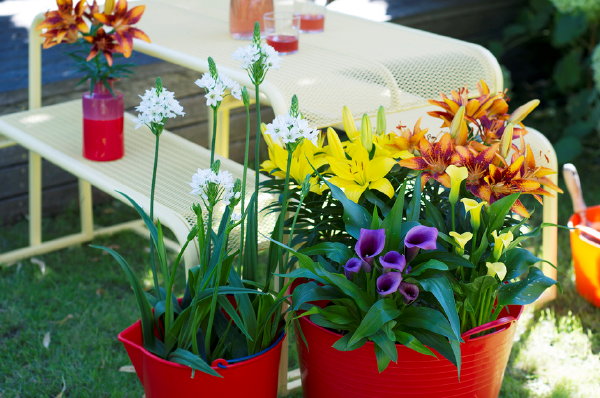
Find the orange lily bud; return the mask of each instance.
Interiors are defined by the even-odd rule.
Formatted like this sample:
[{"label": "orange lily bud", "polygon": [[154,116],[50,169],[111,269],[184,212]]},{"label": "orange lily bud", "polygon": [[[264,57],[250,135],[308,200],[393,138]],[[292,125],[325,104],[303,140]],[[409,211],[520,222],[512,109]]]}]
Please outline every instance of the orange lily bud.
[{"label": "orange lily bud", "polygon": [[502,157],[506,159],[510,150],[512,141],[513,139],[513,134],[514,126],[512,123],[508,123],[505,128],[501,139],[500,146],[500,153]]},{"label": "orange lily bud", "polygon": [[468,135],[468,130],[465,118],[464,117],[466,109],[463,104],[458,110],[454,116],[450,128],[450,133],[454,140],[457,145],[465,145],[467,141]]},{"label": "orange lily bud", "polygon": [[111,14],[114,8],[115,2],[115,0],[106,0],[104,6],[104,14],[107,14],[105,15]]}]

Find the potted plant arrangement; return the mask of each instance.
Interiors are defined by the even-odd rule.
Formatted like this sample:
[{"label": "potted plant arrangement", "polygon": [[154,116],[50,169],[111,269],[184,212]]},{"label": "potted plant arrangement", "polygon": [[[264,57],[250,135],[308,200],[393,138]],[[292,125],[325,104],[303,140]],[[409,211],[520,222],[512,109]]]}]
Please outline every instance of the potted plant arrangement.
[{"label": "potted plant arrangement", "polygon": [[[288,272],[285,277],[296,279],[291,308],[295,315],[303,386],[305,397],[497,396],[512,344],[514,325],[524,305],[534,302],[546,288],[556,283],[535,266],[542,260],[519,246],[522,241],[539,233],[541,227],[526,229],[528,212],[520,199],[523,195],[546,195],[561,190],[545,177],[553,171],[536,165],[533,153],[522,137],[527,133],[521,121],[539,102],[531,101],[510,114],[504,93],[491,93],[483,81],[476,96],[462,89],[431,103],[443,109],[428,114],[443,120],[441,136],[430,137],[418,122],[412,130],[400,125],[393,133],[386,130],[384,112],[381,108],[374,129],[366,114],[358,130],[348,109],[344,109],[344,124],[347,140],[342,141],[332,128],[327,131],[327,144],[322,139],[315,144],[307,141],[293,152],[267,138],[270,158],[261,167],[279,178],[267,183],[273,191],[291,190],[289,206],[297,209],[285,224],[298,230],[294,244],[285,248],[295,256],[299,267]],[[290,185],[279,176],[290,171],[295,181]],[[294,186],[309,180],[308,195]]]},{"label": "potted plant arrangement", "polygon": [[[145,391],[146,397],[190,397],[217,395],[230,397],[237,396],[263,398],[276,396],[281,349],[284,340],[287,285],[274,283],[272,275],[280,262],[275,253],[270,253],[267,265],[258,256],[258,174],[252,195],[246,195],[249,145],[246,145],[243,178],[235,180],[229,172],[222,169],[212,146],[209,169],[200,169],[192,177],[190,194],[198,196],[198,203],[193,207],[197,222],[178,254],[171,260],[166,250],[161,223],[154,221],[153,200],[161,134],[168,119],[184,114],[173,93],[164,88],[159,78],[155,87],[146,91],[138,108],[138,126],[146,125],[156,138],[156,147],[149,212],[127,196],[149,229],[151,242],[149,263],[151,267],[153,287],[147,292],[124,258],[109,247],[99,247],[114,257],[126,275],[135,294],[142,319],[120,333],[119,340],[124,344]],[[258,99],[260,86],[268,70],[279,65],[278,54],[261,42],[260,31],[257,25],[252,44],[235,53],[251,77]],[[207,103],[216,113],[225,95],[231,95],[242,100],[249,115],[250,98],[247,90],[219,73],[214,61],[209,57],[209,72],[195,83],[206,90]],[[189,246],[197,246],[199,265],[189,268],[183,296],[176,297],[174,287],[176,277],[181,267],[182,254]],[[297,100],[293,100],[288,122],[299,127],[305,126],[297,112]],[[311,130],[294,129],[298,143],[317,134]],[[271,238],[284,242],[281,215]],[[248,121],[245,142],[249,142],[250,126]],[[239,239],[231,239],[233,234],[239,234]],[[281,250],[279,246],[274,246],[276,252]]]},{"label": "potted plant arrangement", "polygon": [[96,161],[110,161],[122,158],[124,154],[123,123],[124,107],[123,94],[113,89],[113,83],[120,78],[129,75],[131,64],[115,63],[113,59],[122,56],[129,58],[132,52],[134,38],[150,41],[149,37],[142,31],[133,26],[140,20],[145,9],[143,5],[128,9],[127,0],[106,0],[102,12],[95,0],[91,5],[85,0],[81,0],[73,7],[73,0],[57,0],[58,10],[45,12],[45,18],[36,28],[45,31],[41,34],[44,38],[43,49],[49,48],[62,43],[76,44],[79,48],[69,54],[77,64],[77,69],[83,76],[79,83],[89,83],[89,91],[82,95],[83,125],[83,138],[82,153],[85,158]]}]

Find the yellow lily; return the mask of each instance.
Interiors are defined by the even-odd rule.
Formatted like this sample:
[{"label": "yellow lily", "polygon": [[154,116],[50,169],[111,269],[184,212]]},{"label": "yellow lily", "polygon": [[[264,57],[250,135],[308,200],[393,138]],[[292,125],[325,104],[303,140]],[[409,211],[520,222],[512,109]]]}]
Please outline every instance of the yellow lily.
[{"label": "yellow lily", "polygon": [[492,276],[498,276],[498,279],[499,278],[501,282],[506,276],[507,270],[505,264],[501,262],[486,262],[486,266],[488,269],[487,275]]},{"label": "yellow lily", "polygon": [[327,141],[327,145],[324,149],[328,155],[342,159],[346,159],[344,148],[342,143],[338,135],[333,128],[329,127],[326,132]]},{"label": "yellow lily", "polygon": [[344,106],[342,110],[342,118],[343,126],[347,136],[348,136],[349,140],[353,141],[359,137],[359,132],[356,128],[355,120],[350,110],[347,106]]},{"label": "yellow lily", "polygon": [[464,248],[467,243],[473,238],[473,234],[470,232],[465,232],[461,234],[458,233],[458,232],[452,231],[448,234],[454,238],[455,242],[459,244],[460,248],[458,251],[460,255],[464,255]]},{"label": "yellow lily", "polygon": [[[311,175],[310,182],[311,186],[310,191],[314,192],[320,195],[324,190],[328,189],[326,185],[320,182],[319,178],[313,175],[314,171],[312,167],[318,168],[328,163],[321,147],[322,141],[316,146],[308,140],[303,140],[294,151],[290,167],[290,177],[294,180],[298,187],[302,184],[307,175]],[[261,169],[278,178],[285,179],[288,154],[287,150],[278,143],[273,141],[270,135],[262,134],[268,147],[269,159],[264,161],[261,165]]]},{"label": "yellow lily", "polygon": [[373,135],[371,123],[369,116],[365,113],[362,118],[361,125],[361,129],[360,136],[362,144],[369,153],[372,150],[373,144]]},{"label": "yellow lily", "polygon": [[394,193],[394,189],[389,180],[385,177],[396,163],[394,159],[387,157],[377,156],[369,160],[369,155],[366,149],[359,143],[349,143],[346,148],[351,159],[329,156],[326,157],[326,161],[330,166],[330,170],[334,175],[328,180],[332,183],[342,189],[347,197],[354,202],[358,202],[363,192],[367,189],[374,189],[379,191],[391,198]]}]

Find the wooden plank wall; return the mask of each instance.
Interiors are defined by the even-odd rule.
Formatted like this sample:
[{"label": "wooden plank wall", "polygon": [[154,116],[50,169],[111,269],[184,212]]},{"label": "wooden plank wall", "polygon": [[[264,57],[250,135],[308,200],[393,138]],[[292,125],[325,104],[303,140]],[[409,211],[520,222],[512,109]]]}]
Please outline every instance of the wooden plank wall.
[{"label": "wooden plank wall", "polygon": [[[137,67],[133,76],[118,83],[118,88],[125,93],[125,105],[128,111],[135,113],[134,107],[139,104],[138,94],[143,94],[144,90],[153,86],[156,77],[161,76],[165,87],[176,94],[186,113],[186,117],[170,120],[166,128],[197,144],[207,146],[208,128],[208,114],[201,89],[194,84],[195,80],[200,77],[199,73],[166,63],[161,62]],[[8,225],[23,219],[27,215],[28,199],[27,172],[28,174],[27,153],[22,147],[14,146],[0,149],[0,225]],[[73,205],[77,198],[77,183],[75,177],[48,162],[43,163],[43,207],[44,215],[54,215]],[[75,86],[76,80],[68,80],[57,83],[51,83],[43,86],[43,104],[48,105],[80,98],[84,88]],[[242,108],[231,112],[231,129],[230,134],[231,158],[239,162],[243,160],[243,151],[245,132],[245,114]],[[27,109],[27,90],[16,91],[0,93],[0,115]],[[94,191],[95,204],[111,199],[100,191]],[[274,116],[270,107],[263,107],[263,120],[268,121]],[[254,139],[251,143],[253,149]]]}]

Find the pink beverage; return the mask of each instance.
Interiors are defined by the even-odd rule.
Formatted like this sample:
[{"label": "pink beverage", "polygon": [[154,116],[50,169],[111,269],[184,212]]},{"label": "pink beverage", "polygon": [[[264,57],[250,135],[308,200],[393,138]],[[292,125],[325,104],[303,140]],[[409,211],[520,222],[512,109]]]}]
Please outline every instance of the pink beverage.
[{"label": "pink beverage", "polygon": [[116,160],[122,158],[124,154],[123,123],[124,118],[122,117],[112,120],[101,120],[83,119],[83,126],[85,133],[83,140],[83,156],[88,159],[98,161],[107,161]]},{"label": "pink beverage", "polygon": [[123,123],[124,111],[123,94],[114,90],[114,95],[103,85],[99,83],[94,88],[92,93],[87,92],[83,94],[82,102],[83,110],[83,143],[82,154],[87,159],[97,161],[110,161],[120,159],[124,154],[124,144]]},{"label": "pink beverage", "polygon": [[300,14],[300,31],[303,33],[315,33],[324,31],[324,24],[325,16],[322,14]]},{"label": "pink beverage", "polygon": [[230,15],[229,19],[231,36],[235,39],[246,40],[251,40],[253,35],[255,21],[261,23],[261,33],[264,29],[262,22],[264,13],[273,12],[273,0],[230,0]]},{"label": "pink beverage", "polygon": [[294,53],[298,51],[298,37],[291,35],[275,35],[271,36],[267,36],[266,40],[267,44],[271,46],[278,52],[282,54],[290,54]]}]

